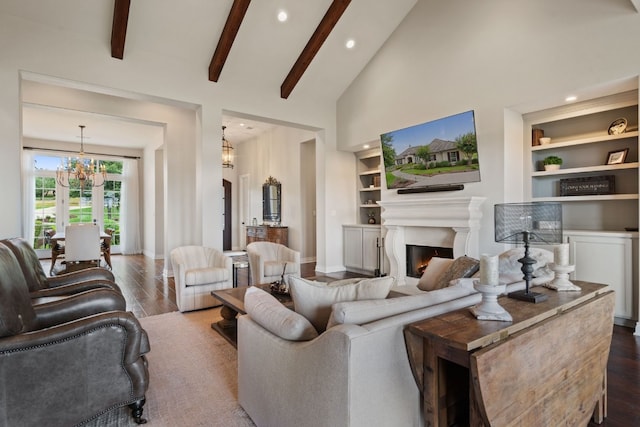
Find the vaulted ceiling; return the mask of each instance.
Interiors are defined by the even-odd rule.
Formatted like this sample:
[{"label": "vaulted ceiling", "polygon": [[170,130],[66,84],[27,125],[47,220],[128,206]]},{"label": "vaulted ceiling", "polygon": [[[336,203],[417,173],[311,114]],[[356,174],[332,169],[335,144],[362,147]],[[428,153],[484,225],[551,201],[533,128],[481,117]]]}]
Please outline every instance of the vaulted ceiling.
[{"label": "vaulted ceiling", "polygon": [[[371,0],[140,0],[113,0],[109,1],[61,0],[46,2],[39,0],[3,0],[0,4],[0,13],[7,14],[80,37],[98,40],[105,45],[105,54],[122,61],[137,61],[149,53],[161,55],[202,70],[202,77],[212,85],[226,84],[268,87],[285,99],[295,96],[337,99],[365,66],[418,0],[375,1]],[[288,14],[286,22],[280,22],[277,17],[282,10]],[[355,41],[354,47],[349,49],[344,45],[350,38]]]}]

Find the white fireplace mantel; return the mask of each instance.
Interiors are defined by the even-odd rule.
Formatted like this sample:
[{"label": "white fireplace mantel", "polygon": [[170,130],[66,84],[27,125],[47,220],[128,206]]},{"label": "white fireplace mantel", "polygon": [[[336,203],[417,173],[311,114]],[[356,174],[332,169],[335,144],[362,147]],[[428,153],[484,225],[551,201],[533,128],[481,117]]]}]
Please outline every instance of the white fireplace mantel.
[{"label": "white fireplace mantel", "polygon": [[[429,232],[428,228],[432,228],[434,234],[444,229],[453,232],[454,236],[452,245],[454,258],[465,255],[479,259],[479,251],[478,238],[482,212],[481,207],[486,198],[480,197],[430,198],[423,195],[416,195],[390,200],[377,202],[384,208],[382,213],[383,225],[387,231],[385,239],[385,252],[389,258],[390,268],[390,275],[396,278],[396,285],[407,285],[406,270],[406,245],[409,238],[407,234],[417,230]],[[434,242],[424,242],[429,245]]]}]

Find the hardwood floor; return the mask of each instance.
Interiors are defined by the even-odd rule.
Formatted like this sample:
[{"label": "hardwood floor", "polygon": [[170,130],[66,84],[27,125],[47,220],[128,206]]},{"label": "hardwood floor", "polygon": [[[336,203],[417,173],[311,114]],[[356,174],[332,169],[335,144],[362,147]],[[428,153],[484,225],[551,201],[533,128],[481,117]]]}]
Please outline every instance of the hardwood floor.
[{"label": "hardwood floor", "polygon": [[[608,390],[608,408],[607,417],[600,427],[623,427],[640,426],[640,337],[634,336],[632,329],[614,325],[614,330],[608,364],[607,374]],[[594,427],[598,425],[591,422],[588,427]]]},{"label": "hardwood floor", "polygon": [[[120,287],[127,303],[127,309],[139,318],[165,313],[178,310],[175,297],[175,285],[173,277],[163,277],[164,260],[155,260],[142,255],[111,255],[112,269],[116,282]],[[41,260],[44,270],[49,272],[50,260]]]},{"label": "hardwood floor", "polygon": [[[156,260],[140,255],[111,255],[112,269],[116,282],[120,287],[127,302],[127,309],[139,318],[155,315],[178,310],[175,295],[175,283],[173,277],[163,277],[164,260]],[[315,263],[306,263],[301,265],[301,275],[306,278],[315,277],[321,279],[326,276],[334,280],[359,276],[352,273],[337,273],[319,277],[315,273]],[[238,274],[238,286],[245,286],[249,284],[248,269],[239,269]],[[50,267],[50,260],[45,259],[40,261],[47,273]]]},{"label": "hardwood floor", "polygon": [[[634,336],[632,329],[615,325],[608,365],[608,415],[601,427],[625,427],[640,426],[640,337]],[[113,272],[127,302],[127,306],[138,318],[176,311],[174,279],[162,276],[164,261],[151,259],[141,255],[112,255]],[[315,275],[315,263],[301,265],[301,276],[323,278]],[[248,284],[248,271],[244,269],[239,271],[238,284],[242,286]],[[348,273],[340,273],[327,276],[336,279],[358,276]],[[42,260],[45,271],[49,271],[50,260]],[[588,427],[594,427],[598,425],[591,422]]]}]

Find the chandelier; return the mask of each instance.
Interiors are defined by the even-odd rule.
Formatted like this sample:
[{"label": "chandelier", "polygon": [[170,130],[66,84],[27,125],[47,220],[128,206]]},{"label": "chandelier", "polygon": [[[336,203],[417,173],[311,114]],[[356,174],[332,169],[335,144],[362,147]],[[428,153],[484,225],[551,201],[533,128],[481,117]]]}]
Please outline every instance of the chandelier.
[{"label": "chandelier", "polygon": [[63,160],[58,168],[56,174],[57,183],[64,187],[78,187],[82,189],[86,187],[100,187],[104,185],[106,178],[106,169],[105,165],[100,165],[98,161],[90,160],[84,158],[83,132],[85,127],[84,125],[79,125],[81,133],[81,147],[78,155],[74,160],[70,157],[66,159],[66,165]]},{"label": "chandelier", "polygon": [[222,126],[222,164],[223,168],[234,168],[233,161],[233,148],[228,140],[226,140],[224,133],[226,126]]}]

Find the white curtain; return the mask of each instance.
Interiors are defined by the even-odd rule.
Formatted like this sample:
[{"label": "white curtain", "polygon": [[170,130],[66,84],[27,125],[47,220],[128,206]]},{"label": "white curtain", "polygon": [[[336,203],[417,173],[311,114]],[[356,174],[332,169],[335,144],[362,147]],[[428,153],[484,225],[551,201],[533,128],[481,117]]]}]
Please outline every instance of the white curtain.
[{"label": "white curtain", "polygon": [[123,163],[123,178],[121,196],[122,197],[121,204],[124,208],[124,213],[121,211],[121,236],[120,249],[123,254],[139,254],[142,252],[141,245],[139,215],[139,192],[138,159],[125,159]]},{"label": "white curtain", "polygon": [[34,240],[35,208],[35,176],[34,153],[30,150],[22,150],[23,155],[22,157],[23,163],[22,167],[23,175],[23,217],[25,222],[23,224],[22,236],[32,245]]}]

